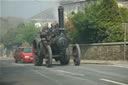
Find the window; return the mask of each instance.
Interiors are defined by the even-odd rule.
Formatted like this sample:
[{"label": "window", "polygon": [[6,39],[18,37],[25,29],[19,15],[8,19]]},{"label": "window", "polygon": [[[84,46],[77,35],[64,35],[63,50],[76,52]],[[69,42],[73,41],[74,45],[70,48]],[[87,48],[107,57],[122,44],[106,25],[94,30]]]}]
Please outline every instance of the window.
[{"label": "window", "polygon": [[23,48],[22,51],[25,52],[32,52],[32,48]]},{"label": "window", "polygon": [[17,50],[20,52],[22,52],[22,49],[20,48]]}]

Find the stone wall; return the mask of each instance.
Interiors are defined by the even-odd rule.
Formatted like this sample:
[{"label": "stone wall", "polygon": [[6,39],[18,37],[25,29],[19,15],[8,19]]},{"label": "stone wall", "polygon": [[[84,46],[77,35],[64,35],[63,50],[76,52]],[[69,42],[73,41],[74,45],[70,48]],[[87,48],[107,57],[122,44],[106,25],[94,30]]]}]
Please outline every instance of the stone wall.
[{"label": "stone wall", "polygon": [[[93,59],[108,60],[118,60],[122,59],[123,61],[124,57],[124,43],[122,42],[118,42],[120,43],[104,43],[90,44],[80,44],[81,51],[81,55],[82,59]],[[127,44],[126,49],[126,59],[128,59],[128,42],[125,44]]]}]

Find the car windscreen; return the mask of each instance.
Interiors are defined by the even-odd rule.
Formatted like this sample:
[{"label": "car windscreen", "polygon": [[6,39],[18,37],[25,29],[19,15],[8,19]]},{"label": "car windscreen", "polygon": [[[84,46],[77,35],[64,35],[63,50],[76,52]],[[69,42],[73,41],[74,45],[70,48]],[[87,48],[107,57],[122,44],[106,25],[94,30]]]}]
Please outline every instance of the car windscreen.
[{"label": "car windscreen", "polygon": [[32,48],[23,48],[23,52],[32,52]]}]

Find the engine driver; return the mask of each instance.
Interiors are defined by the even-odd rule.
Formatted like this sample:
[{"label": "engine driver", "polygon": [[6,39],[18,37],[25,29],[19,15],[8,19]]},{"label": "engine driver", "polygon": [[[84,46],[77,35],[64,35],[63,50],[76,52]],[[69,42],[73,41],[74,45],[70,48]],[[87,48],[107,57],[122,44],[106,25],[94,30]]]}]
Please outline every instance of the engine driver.
[{"label": "engine driver", "polygon": [[43,27],[40,33],[40,38],[46,38],[47,35],[50,31],[50,29],[47,22],[44,28]]},{"label": "engine driver", "polygon": [[51,24],[51,32],[54,32],[55,30],[55,25],[53,24]]},{"label": "engine driver", "polygon": [[45,26],[42,30],[42,32],[50,32],[50,30],[48,26],[48,24],[47,22]]}]

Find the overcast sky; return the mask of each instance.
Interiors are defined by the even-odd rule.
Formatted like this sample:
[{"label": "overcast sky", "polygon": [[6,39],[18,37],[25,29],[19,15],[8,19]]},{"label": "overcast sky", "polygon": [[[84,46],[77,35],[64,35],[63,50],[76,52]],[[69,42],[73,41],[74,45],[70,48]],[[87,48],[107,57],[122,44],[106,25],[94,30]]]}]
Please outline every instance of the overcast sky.
[{"label": "overcast sky", "polygon": [[42,11],[52,7],[54,7],[58,6],[58,1],[60,0],[0,0],[0,16],[8,16],[21,17],[28,18],[40,12],[40,7]]}]

